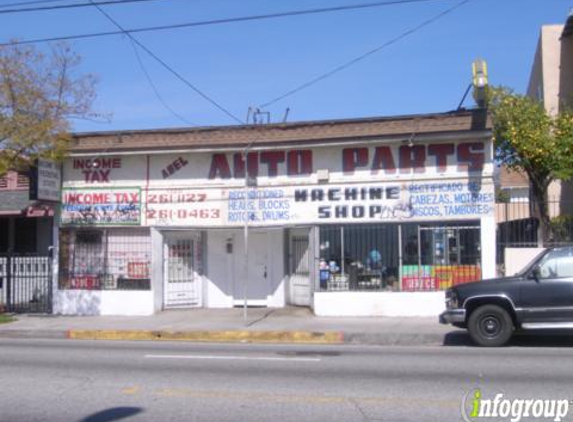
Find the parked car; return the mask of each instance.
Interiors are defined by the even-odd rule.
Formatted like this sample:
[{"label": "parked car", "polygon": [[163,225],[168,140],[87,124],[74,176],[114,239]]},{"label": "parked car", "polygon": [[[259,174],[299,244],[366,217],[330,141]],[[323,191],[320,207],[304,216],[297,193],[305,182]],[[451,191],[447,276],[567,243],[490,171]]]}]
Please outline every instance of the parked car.
[{"label": "parked car", "polygon": [[472,340],[479,346],[502,346],[508,342],[515,330],[531,330],[573,328],[573,245],[548,249],[539,255],[519,273],[513,276],[493,279],[457,285],[445,291],[446,309],[439,317],[441,323],[467,329]]}]

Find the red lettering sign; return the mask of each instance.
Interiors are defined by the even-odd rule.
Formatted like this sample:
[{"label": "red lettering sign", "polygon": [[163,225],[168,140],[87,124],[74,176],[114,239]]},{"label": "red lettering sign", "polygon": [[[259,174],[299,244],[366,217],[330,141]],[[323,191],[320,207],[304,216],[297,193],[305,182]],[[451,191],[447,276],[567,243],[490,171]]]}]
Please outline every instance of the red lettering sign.
[{"label": "red lettering sign", "polygon": [[[269,177],[276,177],[280,174],[281,167],[286,166],[285,172],[288,176],[303,175],[311,175],[313,170],[311,150],[294,150],[286,152],[278,151],[249,152],[247,155],[247,168],[249,176],[254,177],[259,176],[261,168],[266,169],[265,175]],[[217,153],[212,155],[211,164],[208,177],[210,179],[216,179],[245,178],[245,161],[243,153],[235,153],[232,157],[232,167],[226,154]]]}]

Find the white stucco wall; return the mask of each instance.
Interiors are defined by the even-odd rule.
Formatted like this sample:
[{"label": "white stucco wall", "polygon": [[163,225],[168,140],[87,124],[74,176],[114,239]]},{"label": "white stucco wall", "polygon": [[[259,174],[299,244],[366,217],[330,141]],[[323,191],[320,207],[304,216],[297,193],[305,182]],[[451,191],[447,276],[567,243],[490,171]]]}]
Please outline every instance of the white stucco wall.
[{"label": "white stucco wall", "polygon": [[314,292],[314,313],[319,316],[377,316],[400,317],[428,317],[437,316],[445,309],[444,298],[444,291],[438,292]]},{"label": "white stucco wall", "polygon": [[54,292],[54,301],[53,313],[64,315],[91,315],[96,316],[100,315],[121,316],[139,316],[152,315],[154,311],[153,291],[108,291],[86,290],[58,290]]},{"label": "white stucco wall", "polygon": [[154,305],[154,309],[156,312],[163,309],[164,281],[164,267],[163,252],[164,250],[163,235],[159,230],[152,228],[150,233],[151,235],[152,259],[151,274],[151,284],[153,292]]},{"label": "white stucco wall", "polygon": [[496,265],[496,222],[494,216],[481,217],[481,237],[480,241],[481,245],[481,254],[482,278],[493,278],[497,276]]},{"label": "white stucco wall", "polygon": [[505,254],[504,258],[505,266],[505,276],[511,276],[519,272],[528,264],[538,255],[545,249],[543,248],[506,248],[504,252]]}]

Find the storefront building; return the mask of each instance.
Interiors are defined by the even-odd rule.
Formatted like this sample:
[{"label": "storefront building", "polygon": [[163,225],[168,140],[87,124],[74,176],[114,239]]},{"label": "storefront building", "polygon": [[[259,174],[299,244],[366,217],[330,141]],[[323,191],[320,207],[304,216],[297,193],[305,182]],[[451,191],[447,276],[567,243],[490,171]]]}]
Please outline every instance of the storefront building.
[{"label": "storefront building", "polygon": [[318,315],[434,315],[443,308],[443,290],[450,285],[495,275],[495,239],[492,132],[483,109],[413,116],[188,129],[77,134],[71,156],[64,165],[59,247],[59,280],[54,299],[54,312],[68,314],[146,315],[165,309],[187,307],[223,308],[243,305],[277,307],[289,305],[311,306]]}]

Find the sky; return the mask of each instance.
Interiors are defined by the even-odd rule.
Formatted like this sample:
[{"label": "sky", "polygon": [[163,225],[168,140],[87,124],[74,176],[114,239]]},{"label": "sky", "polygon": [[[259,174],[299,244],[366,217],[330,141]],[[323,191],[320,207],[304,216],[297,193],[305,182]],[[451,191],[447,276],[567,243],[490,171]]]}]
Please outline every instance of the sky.
[{"label": "sky", "polygon": [[[573,0],[422,0],[413,2],[357,9],[210,25],[132,34],[138,41],[185,80],[181,81],[138,46],[141,65],[127,35],[70,40],[69,45],[84,58],[77,73],[91,73],[98,78],[94,110],[105,117],[98,120],[73,120],[73,130],[79,132],[232,125],[247,121],[249,106],[268,113],[272,122],[342,119],[440,112],[456,109],[471,79],[471,64],[477,57],[487,60],[490,84],[507,86],[522,94],[526,90],[541,25],[564,23],[573,6]],[[372,0],[150,0],[100,7],[126,29],[204,21],[379,2]],[[0,42],[54,37],[118,30],[109,20],[93,6],[77,8],[1,14],[2,10],[18,8],[90,2],[86,0],[66,0],[40,4],[14,6],[27,0],[0,0]],[[270,101],[375,49],[380,50],[305,88],[265,107]],[[194,85],[219,108],[189,87]],[[36,48],[46,50],[50,44],[36,43]],[[474,104],[470,95],[463,105],[470,107]]]}]

